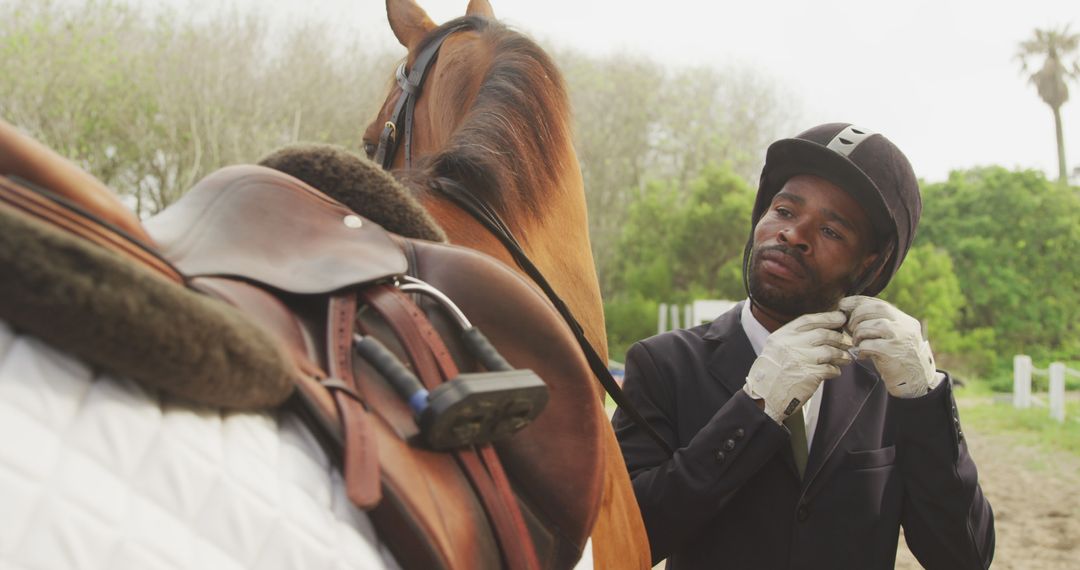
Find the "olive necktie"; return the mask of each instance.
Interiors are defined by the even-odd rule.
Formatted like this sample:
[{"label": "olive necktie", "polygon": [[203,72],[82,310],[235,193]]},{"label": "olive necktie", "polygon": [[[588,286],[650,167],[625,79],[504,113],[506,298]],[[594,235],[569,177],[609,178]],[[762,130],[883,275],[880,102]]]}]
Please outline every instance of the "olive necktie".
[{"label": "olive necktie", "polygon": [[801,408],[784,420],[784,425],[788,428],[791,433],[791,445],[800,479],[803,477],[808,457],[808,448],[804,417]]}]

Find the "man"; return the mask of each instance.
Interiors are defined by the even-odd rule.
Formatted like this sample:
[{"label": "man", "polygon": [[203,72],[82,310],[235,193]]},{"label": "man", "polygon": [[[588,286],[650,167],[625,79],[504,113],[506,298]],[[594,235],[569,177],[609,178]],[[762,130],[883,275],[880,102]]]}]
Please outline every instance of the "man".
[{"label": "man", "polygon": [[743,268],[750,298],[707,325],[666,333],[635,344],[627,355],[624,390],[653,428],[676,450],[671,457],[619,410],[613,421],[646,525],[655,562],[667,558],[669,568],[747,568],[864,569],[893,567],[901,524],[911,551],[930,569],[986,568],[994,550],[993,519],[964,440],[948,375],[937,371],[918,321],[876,297],[902,263],[912,241],[921,210],[918,185],[908,159],[885,137],[847,124],[825,124],[770,146],[761,178]]}]

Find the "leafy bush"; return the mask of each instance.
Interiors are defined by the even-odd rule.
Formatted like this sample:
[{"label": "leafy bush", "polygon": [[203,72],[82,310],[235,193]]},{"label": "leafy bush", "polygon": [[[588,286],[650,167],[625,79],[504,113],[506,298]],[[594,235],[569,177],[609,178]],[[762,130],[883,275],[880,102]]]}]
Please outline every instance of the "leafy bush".
[{"label": "leafy bush", "polygon": [[1080,247],[1080,191],[1048,181],[1041,172],[990,167],[952,173],[947,181],[926,186],[919,243],[931,243],[949,253],[966,302],[959,311],[955,329],[967,335],[980,330],[993,331],[992,350],[1010,367],[1013,354],[1026,353],[1044,360],[1075,359],[1080,353]]},{"label": "leafy bush", "polygon": [[697,298],[740,298],[744,295],[741,277],[742,251],[749,233],[749,220],[755,193],[729,166],[712,165],[706,168],[700,177],[683,187],[677,180],[649,184],[640,198],[630,206],[620,234],[617,260],[609,264],[616,273],[607,277],[616,285],[617,293],[609,296],[605,304],[610,350],[613,358],[621,358],[631,343],[656,333],[658,303],[686,303]]},{"label": "leafy bush", "polygon": [[953,268],[953,262],[947,251],[931,244],[921,244],[910,251],[900,269],[880,296],[923,322],[926,339],[930,340],[940,366],[958,374],[984,375],[993,367],[995,360],[993,331],[989,329],[977,329],[961,333],[955,326],[961,310],[967,304]]},{"label": "leafy bush", "polygon": [[632,344],[656,333],[658,311],[659,305],[657,301],[647,299],[635,294],[609,300],[604,302],[605,319],[607,326],[610,358],[622,362],[625,358],[626,352]]}]

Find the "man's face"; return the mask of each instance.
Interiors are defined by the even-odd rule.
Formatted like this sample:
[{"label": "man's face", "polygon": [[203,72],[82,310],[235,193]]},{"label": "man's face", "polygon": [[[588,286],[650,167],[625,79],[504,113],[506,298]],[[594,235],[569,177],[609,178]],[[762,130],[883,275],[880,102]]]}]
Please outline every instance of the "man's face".
[{"label": "man's face", "polygon": [[777,194],[755,227],[749,271],[749,289],[755,301],[766,308],[789,317],[834,309],[837,303],[872,264],[876,256],[871,250],[873,232],[867,215],[852,196],[827,180],[811,175],[800,175],[790,179]]}]

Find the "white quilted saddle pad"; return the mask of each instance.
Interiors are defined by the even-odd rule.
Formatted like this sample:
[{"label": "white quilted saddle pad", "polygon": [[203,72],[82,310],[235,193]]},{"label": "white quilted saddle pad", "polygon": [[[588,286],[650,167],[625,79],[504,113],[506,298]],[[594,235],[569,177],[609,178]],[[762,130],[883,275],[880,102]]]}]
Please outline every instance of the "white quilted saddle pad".
[{"label": "white quilted saddle pad", "polygon": [[17,334],[0,320],[0,569],[135,569],[196,568],[200,569],[269,568],[337,569],[398,568],[387,549],[379,545],[368,517],[348,502],[340,477],[306,427],[291,413],[228,413],[173,404],[133,383],[97,375],[80,362],[31,337]]}]

